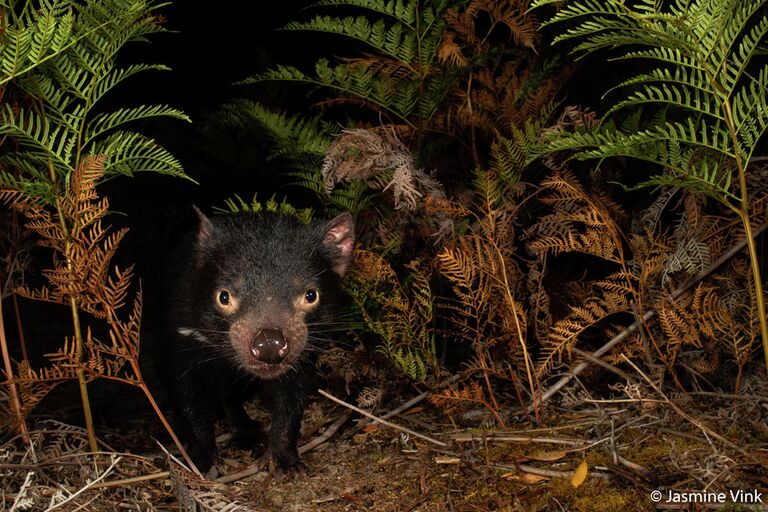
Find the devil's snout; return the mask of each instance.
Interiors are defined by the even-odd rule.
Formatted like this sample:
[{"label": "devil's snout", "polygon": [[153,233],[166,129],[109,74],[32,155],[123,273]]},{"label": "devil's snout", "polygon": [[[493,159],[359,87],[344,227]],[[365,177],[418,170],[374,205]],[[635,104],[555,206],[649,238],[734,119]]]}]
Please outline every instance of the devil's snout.
[{"label": "devil's snout", "polygon": [[281,330],[269,328],[260,330],[250,344],[251,355],[258,361],[268,364],[276,364],[281,362],[289,352],[289,345]]}]

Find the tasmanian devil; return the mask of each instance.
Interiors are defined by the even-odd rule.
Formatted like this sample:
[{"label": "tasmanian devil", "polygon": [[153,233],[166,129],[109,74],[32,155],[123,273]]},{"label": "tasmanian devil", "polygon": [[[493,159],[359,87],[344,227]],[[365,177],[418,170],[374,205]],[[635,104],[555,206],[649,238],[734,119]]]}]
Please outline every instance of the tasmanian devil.
[{"label": "tasmanian devil", "polygon": [[213,423],[223,414],[241,440],[255,444],[259,430],[243,408],[243,402],[253,392],[258,393],[271,411],[271,426],[263,462],[272,472],[300,465],[297,446],[301,420],[313,380],[315,344],[322,336],[338,311],[342,278],[351,262],[353,250],[353,224],[351,214],[345,213],[327,222],[304,224],[292,216],[266,212],[217,216],[210,220],[198,210],[199,226],[182,252],[183,265],[170,298],[168,330],[173,333],[172,358],[172,398],[180,433],[186,442],[190,456],[201,471],[209,471],[217,455]]}]

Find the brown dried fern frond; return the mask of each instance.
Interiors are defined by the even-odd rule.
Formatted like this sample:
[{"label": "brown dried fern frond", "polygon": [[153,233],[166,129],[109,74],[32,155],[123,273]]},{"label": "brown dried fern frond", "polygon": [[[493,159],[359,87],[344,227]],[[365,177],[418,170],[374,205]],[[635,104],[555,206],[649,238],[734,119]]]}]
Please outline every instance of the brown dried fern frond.
[{"label": "brown dried fern frond", "polygon": [[643,234],[631,234],[629,243],[634,255],[634,260],[631,262],[638,279],[638,285],[641,301],[647,300],[652,301],[663,294],[662,288],[661,277],[672,247],[673,241],[670,235],[663,233],[657,234],[647,229]]},{"label": "brown dried fern frond", "polygon": [[570,313],[564,318],[554,323],[550,329],[548,335],[542,342],[542,352],[536,372],[539,379],[550,370],[554,364],[562,361],[565,356],[571,360],[573,347],[577,344],[579,338],[586,330],[599,325],[614,314],[631,312],[630,294],[615,291],[624,289],[625,283],[625,276],[620,274],[617,279],[608,279],[594,284],[595,290],[580,306],[570,306]]},{"label": "brown dried fern frond", "polygon": [[436,55],[439,62],[453,67],[462,68],[466,67],[469,63],[469,61],[462,51],[461,47],[456,41],[456,34],[451,32],[446,32],[437,50]]},{"label": "brown dried fern frond", "polygon": [[543,284],[543,279],[546,272],[546,256],[536,260],[528,269],[526,283],[529,296],[529,306],[530,310],[529,315],[532,321],[535,337],[537,339],[544,339],[552,324],[551,303],[550,295]]},{"label": "brown dried fern frond", "polygon": [[680,351],[683,346],[689,345],[699,348],[701,347],[701,335],[695,314],[691,309],[692,298],[689,294],[681,297],[677,300],[667,299],[661,301],[656,308],[659,321],[666,340],[659,356],[668,368],[672,368]]},{"label": "brown dried fern frond", "polygon": [[[453,100],[433,119],[437,128],[448,133],[455,133],[460,130],[469,130],[472,143],[473,155],[478,160],[477,141],[488,143],[499,136],[508,134],[511,126],[523,127],[531,119],[540,119],[564,82],[566,73],[554,73],[552,64],[537,56],[536,49],[540,42],[539,23],[528,11],[528,2],[521,0],[507,0],[500,2],[485,0],[472,0],[458,7],[448,9],[442,16],[448,27],[438,48],[438,61],[451,68],[468,71],[452,88],[449,95]],[[512,48],[519,50],[514,58],[509,55]]]},{"label": "brown dried fern frond", "polygon": [[35,370],[31,368],[27,361],[23,361],[16,364],[15,373],[12,377],[19,393],[23,416],[27,417],[34,407],[58,385],[77,378],[77,371],[75,367],[64,365],[55,364]]},{"label": "brown dried fern frond", "polygon": [[[371,75],[376,75],[382,78],[386,77],[394,82],[401,80],[406,80],[412,76],[414,70],[410,63],[387,57],[383,55],[371,55],[367,54],[361,57],[341,58],[337,59],[352,69],[363,69]],[[340,103],[345,103],[348,98],[339,97]],[[357,101],[367,105],[364,101],[358,98]],[[355,98],[349,97],[350,102],[354,102]],[[328,104],[333,101],[327,101],[322,103]]]},{"label": "brown dried fern frond", "polygon": [[173,459],[169,455],[170,478],[180,506],[185,510],[199,512],[255,512],[256,509],[237,499],[233,491],[225,485],[203,479]]},{"label": "brown dried fern frond", "polygon": [[85,157],[72,175],[53,206],[20,191],[4,191],[1,197],[27,218],[26,227],[36,233],[42,246],[51,248],[55,255],[53,267],[41,271],[48,283],[37,289],[22,286],[16,290],[19,295],[32,299],[70,306],[77,315],[84,313],[107,324],[110,341],[105,343],[95,337],[89,324],[83,324],[80,331],[65,338],[61,349],[47,356],[51,365],[35,372],[27,366],[19,366],[13,378],[21,388],[25,410],[29,410],[54,386],[62,381],[78,378],[78,372],[82,371],[86,380],[102,377],[135,384],[141,380],[138,372],[139,330],[141,311],[141,290],[134,295],[132,310],[124,321],[120,312],[130,299],[133,268],[111,268],[111,262],[127,230],[112,231],[102,223],[110,208],[107,199],[98,197],[96,186],[103,175],[106,158],[102,156]]},{"label": "brown dried fern frond", "polygon": [[580,252],[596,256],[623,266],[625,262],[621,235],[616,223],[605,206],[587,193],[569,172],[558,172],[542,181],[544,192],[540,199],[543,203],[554,208],[553,212],[544,216],[537,223],[527,230],[524,236],[534,240],[527,245],[533,254],[558,254],[570,252]]},{"label": "brown dried fern frond", "polygon": [[737,393],[740,387],[744,369],[747,364],[751,359],[758,344],[759,334],[759,320],[757,314],[757,303],[754,296],[754,288],[751,284],[751,274],[748,264],[743,259],[735,259],[729,266],[726,272],[716,278],[720,285],[705,308],[708,319],[712,322],[716,334],[715,339],[724,349],[727,355],[731,358],[738,368],[735,386]]},{"label": "brown dried fern frond", "polygon": [[350,129],[343,132],[328,148],[321,170],[326,192],[329,193],[341,181],[363,180],[372,188],[378,190],[386,190],[391,188],[396,209],[415,210],[422,205],[426,197],[445,197],[442,185],[416,166],[411,151],[389,130]]},{"label": "brown dried fern frond", "polygon": [[440,307],[448,313],[450,335],[470,344],[475,351],[476,364],[473,372],[484,379],[489,408],[499,420],[498,410],[489,376],[493,373],[504,378],[518,378],[506,372],[493,372],[491,368],[495,359],[514,361],[517,367],[525,369],[531,393],[535,397],[537,385],[533,378],[527,338],[527,313],[516,296],[523,284],[522,273],[515,259],[514,210],[510,204],[511,191],[504,187],[493,172],[479,172],[475,182],[477,194],[473,216],[475,220],[470,233],[456,238],[436,256],[438,270],[452,285],[452,295],[441,300]]},{"label": "brown dried fern frond", "polygon": [[444,390],[438,393],[432,393],[429,398],[430,402],[448,415],[452,415],[463,411],[471,407],[479,405],[487,406],[488,402],[485,396],[482,386],[473,381],[464,386],[455,388],[451,387]]}]

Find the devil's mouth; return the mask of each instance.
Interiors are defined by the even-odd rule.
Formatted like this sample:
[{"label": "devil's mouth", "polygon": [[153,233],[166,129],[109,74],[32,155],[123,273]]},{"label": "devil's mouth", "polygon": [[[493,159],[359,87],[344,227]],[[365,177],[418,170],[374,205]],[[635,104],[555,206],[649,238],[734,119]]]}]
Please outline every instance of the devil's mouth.
[{"label": "devil's mouth", "polygon": [[272,364],[267,363],[255,359],[252,357],[248,357],[247,366],[249,371],[253,373],[258,377],[267,378],[272,378],[277,377],[285,373],[291,366],[291,365],[284,360],[280,362]]}]

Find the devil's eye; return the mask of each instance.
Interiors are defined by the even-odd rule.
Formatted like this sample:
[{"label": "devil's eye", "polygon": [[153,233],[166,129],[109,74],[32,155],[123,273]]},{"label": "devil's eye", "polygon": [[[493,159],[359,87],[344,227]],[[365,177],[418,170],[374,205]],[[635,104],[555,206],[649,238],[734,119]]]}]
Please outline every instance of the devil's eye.
[{"label": "devil's eye", "polygon": [[319,297],[319,295],[317,291],[313,289],[310,289],[305,292],[305,300],[308,304],[312,304],[316,303]]},{"label": "devil's eye", "polygon": [[230,293],[226,290],[221,290],[218,295],[218,300],[220,304],[225,306],[230,304]]}]

